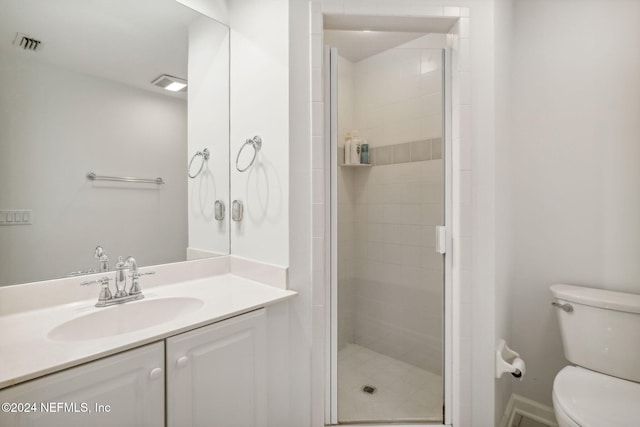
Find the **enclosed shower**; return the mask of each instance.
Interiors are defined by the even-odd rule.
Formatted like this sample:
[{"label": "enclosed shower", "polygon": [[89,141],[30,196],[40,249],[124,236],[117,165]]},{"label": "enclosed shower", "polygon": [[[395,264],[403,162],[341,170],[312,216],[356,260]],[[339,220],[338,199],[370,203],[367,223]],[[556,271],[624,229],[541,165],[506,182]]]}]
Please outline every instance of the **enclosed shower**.
[{"label": "enclosed shower", "polygon": [[443,423],[444,393],[444,319],[445,259],[435,237],[445,220],[445,62],[445,49],[432,48],[439,38],[428,34],[332,31],[325,29],[326,65],[325,81],[330,107],[331,243],[331,417],[333,423]]}]

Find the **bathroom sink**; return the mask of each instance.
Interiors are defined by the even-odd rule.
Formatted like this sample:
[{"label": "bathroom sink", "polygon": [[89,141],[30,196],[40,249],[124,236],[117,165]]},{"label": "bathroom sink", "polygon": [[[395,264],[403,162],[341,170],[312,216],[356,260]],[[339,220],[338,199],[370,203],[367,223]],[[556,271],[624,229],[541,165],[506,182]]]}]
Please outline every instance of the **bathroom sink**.
[{"label": "bathroom sink", "polygon": [[72,319],[53,328],[48,334],[49,339],[57,341],[80,341],[110,337],[151,327],[173,320],[183,315],[194,312],[201,308],[204,303],[201,299],[186,297],[169,297],[165,298],[145,299],[104,308],[97,308],[91,313]]}]

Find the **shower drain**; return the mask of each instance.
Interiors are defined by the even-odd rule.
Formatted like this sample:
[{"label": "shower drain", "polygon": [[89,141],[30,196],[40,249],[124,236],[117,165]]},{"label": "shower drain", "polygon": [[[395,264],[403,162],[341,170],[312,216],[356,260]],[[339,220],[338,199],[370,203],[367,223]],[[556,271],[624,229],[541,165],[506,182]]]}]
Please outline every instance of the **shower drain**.
[{"label": "shower drain", "polygon": [[374,394],[377,390],[377,388],[373,386],[368,385],[364,385],[361,390],[366,393],[370,394]]}]

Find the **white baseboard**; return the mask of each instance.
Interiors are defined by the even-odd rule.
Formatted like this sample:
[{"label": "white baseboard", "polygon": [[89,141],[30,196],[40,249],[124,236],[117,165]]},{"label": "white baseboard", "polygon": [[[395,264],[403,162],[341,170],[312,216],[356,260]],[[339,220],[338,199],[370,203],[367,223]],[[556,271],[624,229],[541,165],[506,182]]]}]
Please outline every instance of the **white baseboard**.
[{"label": "white baseboard", "polygon": [[553,427],[558,427],[553,408],[516,394],[512,394],[509,400],[507,407],[500,423],[500,427],[510,427],[517,415],[520,415],[548,426]]}]

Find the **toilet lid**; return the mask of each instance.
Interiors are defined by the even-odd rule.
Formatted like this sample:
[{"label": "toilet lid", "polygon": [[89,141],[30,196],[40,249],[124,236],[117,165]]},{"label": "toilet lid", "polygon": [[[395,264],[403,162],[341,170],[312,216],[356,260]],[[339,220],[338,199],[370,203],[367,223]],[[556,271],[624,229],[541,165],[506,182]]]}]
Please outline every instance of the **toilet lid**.
[{"label": "toilet lid", "polygon": [[555,401],[563,412],[581,426],[586,427],[601,427],[605,426],[626,427],[638,427],[640,423],[640,383],[633,382],[609,376],[579,367],[568,366],[562,369],[555,378],[553,388]]}]

